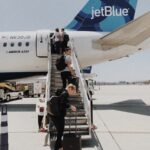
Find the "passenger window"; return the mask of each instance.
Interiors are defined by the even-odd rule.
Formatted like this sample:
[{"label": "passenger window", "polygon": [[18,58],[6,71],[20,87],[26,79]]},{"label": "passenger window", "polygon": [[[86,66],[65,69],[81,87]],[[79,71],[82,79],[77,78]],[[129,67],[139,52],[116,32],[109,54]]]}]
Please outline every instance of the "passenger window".
[{"label": "passenger window", "polygon": [[5,43],[7,42],[3,43],[3,47],[7,47],[7,43]]},{"label": "passenger window", "polygon": [[18,45],[20,48],[22,46],[22,42],[19,42]]},{"label": "passenger window", "polygon": [[14,45],[13,41],[10,45],[12,48]]},{"label": "passenger window", "polygon": [[26,42],[25,45],[26,46],[28,47],[29,46],[29,42]]}]

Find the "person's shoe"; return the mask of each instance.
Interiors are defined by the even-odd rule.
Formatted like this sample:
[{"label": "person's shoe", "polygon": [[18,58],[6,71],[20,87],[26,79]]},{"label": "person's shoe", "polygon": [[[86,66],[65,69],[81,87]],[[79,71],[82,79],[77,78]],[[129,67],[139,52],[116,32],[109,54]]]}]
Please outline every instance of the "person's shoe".
[{"label": "person's shoe", "polygon": [[42,146],[48,146],[48,144],[46,143]]},{"label": "person's shoe", "polygon": [[95,130],[96,129],[97,129],[96,125],[92,124],[91,127],[91,129]]},{"label": "person's shoe", "polygon": [[40,132],[46,132],[47,130],[43,128],[40,128]]}]

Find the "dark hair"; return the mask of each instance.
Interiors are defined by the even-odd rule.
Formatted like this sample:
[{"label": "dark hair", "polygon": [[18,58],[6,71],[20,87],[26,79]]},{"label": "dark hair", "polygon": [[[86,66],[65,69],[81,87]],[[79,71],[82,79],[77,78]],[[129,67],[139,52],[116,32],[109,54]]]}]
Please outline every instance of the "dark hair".
[{"label": "dark hair", "polygon": [[72,90],[76,90],[76,86],[72,84],[68,84],[70,85],[67,85],[66,89],[70,89],[69,88]]},{"label": "dark hair", "polygon": [[54,30],[57,32],[59,32],[59,29],[57,28]]},{"label": "dark hair", "polygon": [[65,52],[71,50],[71,48],[70,47],[66,47],[68,48],[65,48],[64,52],[65,50]]},{"label": "dark hair", "polygon": [[64,89],[57,89],[55,93],[56,96],[59,96],[63,93]]}]

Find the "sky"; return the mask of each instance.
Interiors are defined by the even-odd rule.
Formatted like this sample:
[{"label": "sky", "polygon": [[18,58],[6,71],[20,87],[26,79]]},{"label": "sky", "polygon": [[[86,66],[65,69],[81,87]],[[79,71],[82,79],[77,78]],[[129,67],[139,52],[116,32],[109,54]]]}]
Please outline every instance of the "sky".
[{"label": "sky", "polygon": [[[85,4],[88,0],[51,0],[0,0],[0,32],[19,31],[46,29],[55,29],[57,25],[57,27],[63,27],[67,25],[69,20],[74,17]],[[124,58],[122,59],[109,62],[105,62],[101,64],[94,65],[92,71],[97,74],[96,80],[101,81],[108,81],[112,82],[117,81],[129,81],[146,80],[150,80],[150,51],[148,48],[147,50],[140,52],[133,55],[128,58]],[[150,0],[140,0],[141,2],[138,7],[138,8],[142,7],[142,2],[147,3],[146,8],[145,6],[145,11],[150,10],[150,6],[149,4]],[[140,13],[142,12],[142,9],[139,9]]]},{"label": "sky", "polygon": [[120,59],[121,60],[116,60],[109,62],[105,62],[101,64],[94,65],[92,69],[92,72],[97,74],[97,77],[94,78],[95,80],[103,82],[112,82],[125,81],[129,81],[129,82],[133,81],[137,81],[150,80],[150,50],[146,49],[148,50],[141,51],[134,54],[129,57]]}]

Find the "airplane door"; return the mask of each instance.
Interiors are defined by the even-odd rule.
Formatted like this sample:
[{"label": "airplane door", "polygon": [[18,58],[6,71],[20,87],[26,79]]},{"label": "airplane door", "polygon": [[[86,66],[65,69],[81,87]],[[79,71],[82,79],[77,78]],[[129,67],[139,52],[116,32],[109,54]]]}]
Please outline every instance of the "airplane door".
[{"label": "airplane door", "polygon": [[37,42],[37,49],[36,47],[37,51],[37,57],[47,57],[48,55],[48,51],[49,37],[47,33],[42,32],[38,32],[37,35],[37,40],[36,38]]}]

